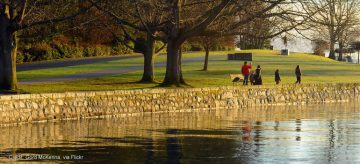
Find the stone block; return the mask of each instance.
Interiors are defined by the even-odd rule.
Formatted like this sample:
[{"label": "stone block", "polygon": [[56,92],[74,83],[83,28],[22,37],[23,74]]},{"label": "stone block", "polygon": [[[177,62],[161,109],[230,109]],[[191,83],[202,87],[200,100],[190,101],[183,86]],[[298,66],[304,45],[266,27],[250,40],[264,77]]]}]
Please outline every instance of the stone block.
[{"label": "stone block", "polygon": [[64,105],[64,101],[61,99],[57,99],[57,105],[61,105],[60,106]]}]

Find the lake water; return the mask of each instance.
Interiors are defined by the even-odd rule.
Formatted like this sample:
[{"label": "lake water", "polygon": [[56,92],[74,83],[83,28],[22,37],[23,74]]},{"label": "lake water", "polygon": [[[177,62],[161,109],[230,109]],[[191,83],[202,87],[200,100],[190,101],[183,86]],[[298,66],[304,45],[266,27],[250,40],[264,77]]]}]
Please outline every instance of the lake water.
[{"label": "lake water", "polygon": [[193,112],[153,114],[123,118],[86,119],[78,121],[64,121],[45,123],[26,124],[14,127],[0,127],[0,162],[9,162],[78,163],[82,162],[87,163],[182,163],[301,163],[360,163],[360,106],[356,103],[343,104],[298,106],[288,107],[260,107],[242,110],[204,110]]}]

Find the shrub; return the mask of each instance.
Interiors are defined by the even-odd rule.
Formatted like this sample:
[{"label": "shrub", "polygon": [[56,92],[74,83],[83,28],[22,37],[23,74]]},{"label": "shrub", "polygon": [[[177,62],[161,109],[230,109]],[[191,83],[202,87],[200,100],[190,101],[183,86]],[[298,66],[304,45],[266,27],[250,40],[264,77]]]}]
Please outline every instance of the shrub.
[{"label": "shrub", "polygon": [[69,52],[66,56],[65,54],[65,57],[70,58],[79,58],[83,57],[83,48],[81,47],[68,47],[69,49],[68,53]]},{"label": "shrub", "polygon": [[201,45],[195,44],[191,44],[190,52],[191,51],[203,51],[204,49]]},{"label": "shrub", "polygon": [[16,63],[23,63],[25,58],[24,59],[24,55],[20,52],[17,52],[16,59]]},{"label": "shrub", "polygon": [[53,49],[50,45],[44,42],[41,42],[36,44],[28,50],[27,49],[27,53],[25,50],[26,57],[23,57],[27,59],[26,60],[30,62],[33,61],[49,60],[53,59],[53,55],[52,55],[54,50]]},{"label": "shrub", "polygon": [[88,57],[95,56],[96,55],[95,50],[94,48],[90,47],[86,47],[85,49],[84,47],[83,55],[84,57]]},{"label": "shrub", "polygon": [[70,41],[69,37],[67,37],[64,35],[58,35],[54,37],[53,38],[53,42],[54,44],[65,45],[71,45],[72,42]]},{"label": "shrub", "polygon": [[191,47],[191,44],[187,41],[186,41],[182,44],[181,48],[183,52],[185,52],[190,51]]},{"label": "shrub", "polygon": [[[133,50],[126,46],[122,44],[116,44],[118,45],[114,45],[111,50],[111,54],[114,55],[129,54],[133,52]],[[130,42],[132,43],[128,45],[132,47],[134,46],[132,42]]]},{"label": "shrub", "polygon": [[27,52],[23,52],[22,55],[24,57],[23,62],[30,62],[35,61],[35,59],[34,61],[35,57],[29,53]]},{"label": "shrub", "polygon": [[329,46],[328,42],[324,40],[320,39],[315,39],[313,42],[314,47],[313,50],[315,55],[324,56],[325,56],[325,51]]},{"label": "shrub", "polygon": [[58,52],[57,55],[57,57],[62,58],[78,58],[83,57],[83,48],[79,47],[74,47],[69,45],[61,44],[55,44],[53,45]]},{"label": "shrub", "polygon": [[119,43],[113,46],[107,45],[93,45],[85,44],[81,46],[77,41],[72,40],[68,37],[63,35],[59,35],[46,42],[46,41],[36,43],[32,43],[36,41],[30,41],[27,43],[23,43],[19,47],[19,53],[17,56],[17,63],[28,62],[57,59],[70,58],[92,57],[95,56],[106,56],[124,54],[133,53],[132,49],[129,48],[124,45]]}]

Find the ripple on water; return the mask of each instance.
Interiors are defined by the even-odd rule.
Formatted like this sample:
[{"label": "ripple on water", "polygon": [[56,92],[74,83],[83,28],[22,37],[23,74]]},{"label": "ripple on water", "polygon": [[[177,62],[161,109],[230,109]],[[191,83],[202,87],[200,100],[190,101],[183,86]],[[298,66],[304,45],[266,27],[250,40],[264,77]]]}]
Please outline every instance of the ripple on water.
[{"label": "ripple on water", "polygon": [[260,107],[243,110],[222,110],[200,111],[185,113],[168,113],[148,115],[124,118],[86,119],[75,121],[68,121],[28,124],[20,126],[0,128],[0,162],[10,162],[9,156],[32,155],[44,155],[62,156],[80,155],[85,157],[81,160],[75,159],[46,160],[32,159],[31,161],[48,163],[49,162],[92,162],[125,163],[130,161],[134,163],[186,163],[209,162],[214,163],[218,162],[239,163],[353,163],[360,162],[360,139],[360,115],[359,106],[355,103],[351,104],[314,105],[290,107]]}]

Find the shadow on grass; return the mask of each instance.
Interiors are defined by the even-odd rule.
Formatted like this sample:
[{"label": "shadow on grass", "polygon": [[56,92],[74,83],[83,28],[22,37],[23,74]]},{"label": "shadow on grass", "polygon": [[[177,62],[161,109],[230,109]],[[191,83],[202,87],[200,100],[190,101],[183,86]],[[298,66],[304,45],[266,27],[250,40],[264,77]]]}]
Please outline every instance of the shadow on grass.
[{"label": "shadow on grass", "polygon": [[208,70],[201,69],[199,70],[194,70],[192,71],[201,72],[208,72]]},{"label": "shadow on grass", "polygon": [[193,86],[183,81],[184,82],[178,83],[173,84],[175,83],[168,84],[170,83],[161,83],[153,88],[193,88]]},{"label": "shadow on grass", "polygon": [[25,92],[24,90],[20,89],[16,90],[0,90],[0,94],[3,95],[10,95],[25,94],[29,94],[29,92]]},{"label": "shadow on grass", "polygon": [[155,81],[153,82],[147,82],[139,81],[123,82],[119,82],[107,81],[103,81],[105,82],[101,82],[90,84],[91,85],[110,85],[108,84],[115,85],[127,85],[142,84],[158,84],[160,83]]}]

